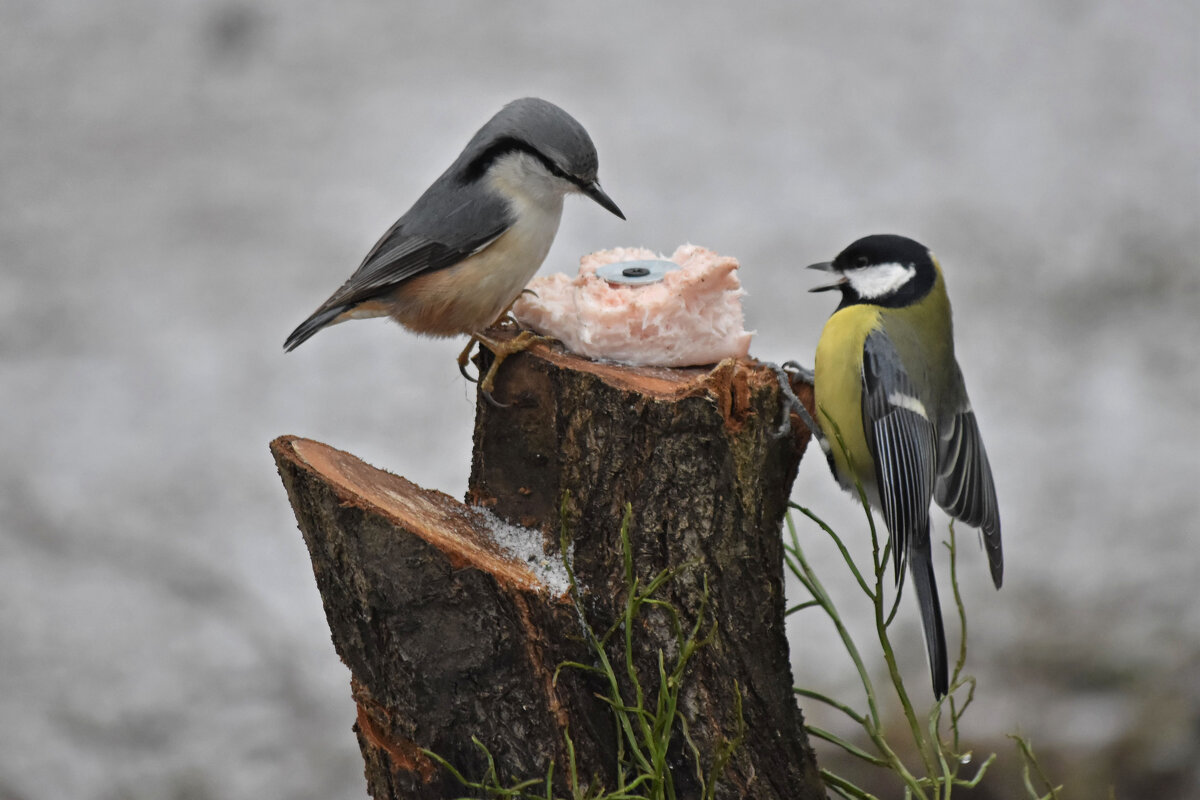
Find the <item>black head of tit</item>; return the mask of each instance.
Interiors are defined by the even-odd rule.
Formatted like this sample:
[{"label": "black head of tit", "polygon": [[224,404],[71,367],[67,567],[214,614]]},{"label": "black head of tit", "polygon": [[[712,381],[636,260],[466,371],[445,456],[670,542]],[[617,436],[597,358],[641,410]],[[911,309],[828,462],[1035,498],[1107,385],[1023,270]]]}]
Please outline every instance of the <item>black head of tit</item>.
[{"label": "black head of tit", "polygon": [[898,308],[916,303],[926,296],[933,287],[938,273],[932,253],[918,242],[898,235],[882,234],[860,238],[844,250],[831,262],[823,262],[810,265],[809,269],[828,271],[838,275],[839,279],[833,283],[811,288],[811,292],[840,290],[843,298],[839,309],[857,303],[870,303],[889,308]]},{"label": "black head of tit", "polygon": [[898,585],[909,568],[918,597],[935,695],[941,697],[949,690],[945,635],[933,569],[929,512],[934,501],[952,517],[981,530],[995,587],[1001,587],[1003,572],[1000,521],[992,473],[954,351],[950,305],[938,260],[927,248],[912,239],[895,235],[872,235],[854,242],[833,260],[809,267],[836,275],[836,280],[811,291],[840,290],[841,303],[826,323],[818,343],[814,367],[814,389],[818,423],[823,429],[822,443],[836,480],[851,493],[860,482],[871,505],[881,511],[891,539]]}]

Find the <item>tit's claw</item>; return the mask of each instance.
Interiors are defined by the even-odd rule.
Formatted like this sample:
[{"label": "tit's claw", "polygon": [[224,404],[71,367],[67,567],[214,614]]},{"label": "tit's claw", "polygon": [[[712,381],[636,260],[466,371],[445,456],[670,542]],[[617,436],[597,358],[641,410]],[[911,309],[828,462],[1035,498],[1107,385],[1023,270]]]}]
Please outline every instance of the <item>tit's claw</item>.
[{"label": "tit's claw", "polygon": [[794,360],[790,360],[782,363],[782,368],[786,373],[793,374],[809,385],[813,385],[815,378],[815,373],[813,370],[803,366]]},{"label": "tit's claw", "polygon": [[791,424],[790,419],[792,412],[796,413],[817,439],[822,442],[823,436],[815,421],[793,391],[791,384],[791,374],[795,374],[811,384],[813,372],[793,361],[784,362],[783,367],[768,363],[769,367],[775,372],[784,400],[784,408],[783,419],[779,427],[770,434],[775,438],[780,438],[787,435],[791,432]]},{"label": "tit's claw", "polygon": [[776,376],[783,399],[783,409],[782,420],[779,426],[770,432],[771,437],[776,439],[784,437],[791,433],[791,415],[794,408],[803,408],[791,387],[789,375],[782,368],[774,364],[770,365]]}]

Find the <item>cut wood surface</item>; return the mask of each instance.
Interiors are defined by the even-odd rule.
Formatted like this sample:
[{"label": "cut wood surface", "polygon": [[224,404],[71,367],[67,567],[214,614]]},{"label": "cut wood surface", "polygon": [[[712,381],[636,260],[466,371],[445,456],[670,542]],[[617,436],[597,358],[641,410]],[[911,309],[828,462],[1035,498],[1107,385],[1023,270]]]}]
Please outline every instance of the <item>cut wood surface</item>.
[{"label": "cut wood surface", "polygon": [[[508,360],[499,371],[494,396],[504,407],[479,401],[467,505],[367,465],[351,455],[311,440],[281,436],[271,446],[309,550],[337,651],[350,669],[369,790],[374,798],[454,798],[472,794],[422,750],[438,753],[469,779],[482,779],[487,763],[473,736],[490,751],[503,782],[543,776],[553,760],[558,796],[567,796],[568,731],[580,780],[611,789],[617,784],[618,736],[604,678],[562,663],[600,663],[584,633],[583,618],[601,635],[621,619],[630,588],[620,534],[626,503],[632,509],[628,531],[633,569],[641,588],[664,570],[674,571],[654,596],[670,606],[646,607],[630,631],[632,674],[625,673],[625,631],[611,638],[604,650],[618,673],[623,702],[633,705],[639,685],[651,710],[658,690],[660,653],[668,671],[679,656],[681,640],[671,625],[674,612],[686,634],[696,622],[712,639],[697,649],[683,673],[669,761],[677,798],[700,797],[707,783],[719,798],[824,798],[794,697],[784,627],[781,525],[792,481],[809,434],[794,416],[790,433],[778,436],[782,403],[773,371],[753,361],[730,361],[705,369],[634,368],[588,361],[543,344]],[[557,543],[564,523],[580,591],[582,615],[552,573],[562,561]],[[506,538],[518,534],[504,523],[522,526],[545,553],[529,562],[496,544],[498,526]],[[797,383],[795,390],[811,408],[811,388]],[[710,775],[727,752],[728,763]]]}]

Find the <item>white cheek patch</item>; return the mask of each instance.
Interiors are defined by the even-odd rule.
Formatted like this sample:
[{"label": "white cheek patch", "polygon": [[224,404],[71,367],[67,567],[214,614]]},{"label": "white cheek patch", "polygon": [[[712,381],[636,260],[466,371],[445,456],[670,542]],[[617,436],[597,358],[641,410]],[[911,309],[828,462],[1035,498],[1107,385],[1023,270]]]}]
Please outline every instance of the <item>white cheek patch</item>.
[{"label": "white cheek patch", "polygon": [[843,275],[854,290],[861,298],[870,299],[882,297],[897,291],[912,279],[916,273],[916,267],[893,262],[845,270]]},{"label": "white cheek patch", "polygon": [[918,398],[899,392],[893,392],[888,395],[887,401],[894,407],[912,411],[928,421],[928,416],[927,411],[924,405]]},{"label": "white cheek patch", "polygon": [[553,175],[540,160],[526,152],[514,151],[498,158],[489,168],[485,177],[491,188],[507,198],[515,194],[537,195],[544,193],[550,195],[558,195],[579,190],[576,185],[560,177]]}]

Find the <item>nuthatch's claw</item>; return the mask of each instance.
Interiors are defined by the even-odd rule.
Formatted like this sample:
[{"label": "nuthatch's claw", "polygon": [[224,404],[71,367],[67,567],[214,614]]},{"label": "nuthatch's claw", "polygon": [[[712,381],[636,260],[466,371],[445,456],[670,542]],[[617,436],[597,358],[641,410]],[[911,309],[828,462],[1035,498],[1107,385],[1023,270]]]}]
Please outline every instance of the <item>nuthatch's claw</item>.
[{"label": "nuthatch's claw", "polygon": [[474,383],[478,383],[478,379],[467,372],[467,365],[469,362],[471,351],[477,340],[476,336],[471,336],[466,346],[457,358],[457,362],[460,373],[467,380]]},{"label": "nuthatch's claw", "polygon": [[549,337],[542,336],[527,330],[522,330],[512,339],[506,341],[496,340],[477,333],[474,338],[481,345],[491,351],[494,357],[491,366],[479,382],[479,390],[494,407],[503,408],[507,406],[496,401],[491,393],[494,387],[494,380],[500,365],[510,356],[523,351],[537,343],[551,341]]},{"label": "nuthatch's claw", "polygon": [[499,409],[504,409],[510,407],[510,404],[501,403],[495,399],[491,392],[480,388],[479,391],[486,401],[493,407]]},{"label": "nuthatch's claw", "polygon": [[538,297],[537,293],[526,286],[499,316],[491,327],[515,327],[520,329],[520,321],[512,314],[512,310],[520,296],[524,294],[528,294],[535,297]]}]

